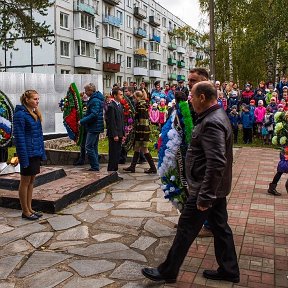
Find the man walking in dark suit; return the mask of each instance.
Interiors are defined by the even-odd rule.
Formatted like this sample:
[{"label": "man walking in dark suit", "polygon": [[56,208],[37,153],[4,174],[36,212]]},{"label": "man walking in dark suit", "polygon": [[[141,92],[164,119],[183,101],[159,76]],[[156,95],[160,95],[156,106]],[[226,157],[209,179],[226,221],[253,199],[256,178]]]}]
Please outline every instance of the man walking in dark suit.
[{"label": "man walking in dark suit", "polygon": [[163,281],[167,283],[175,283],[178,275],[180,268],[191,245],[197,236],[205,220],[208,219],[214,238],[214,244],[216,260],[219,266],[217,270],[204,270],[202,275],[206,278],[216,280],[224,280],[236,283],[240,282],[239,273],[239,269],[232,232],[228,224],[227,202],[226,197],[230,192],[232,179],[233,145],[233,135],[230,122],[225,112],[217,103],[217,94],[216,90],[211,82],[205,81],[194,84],[191,92],[192,96],[191,101],[194,109],[198,116],[195,127],[192,133],[192,137],[191,142],[188,148],[185,161],[186,165],[186,175],[189,191],[189,197],[180,216],[176,235],[167,257],[165,261],[156,268],[143,268],[142,272],[144,276],[154,281]]},{"label": "man walking in dark suit", "polygon": [[120,157],[121,149],[122,139],[124,135],[124,117],[123,110],[122,106],[120,102],[123,96],[123,92],[120,88],[116,88],[112,90],[112,97],[114,98],[108,106],[106,125],[107,127],[107,133],[109,144],[109,158],[107,171],[118,171],[118,165]]}]

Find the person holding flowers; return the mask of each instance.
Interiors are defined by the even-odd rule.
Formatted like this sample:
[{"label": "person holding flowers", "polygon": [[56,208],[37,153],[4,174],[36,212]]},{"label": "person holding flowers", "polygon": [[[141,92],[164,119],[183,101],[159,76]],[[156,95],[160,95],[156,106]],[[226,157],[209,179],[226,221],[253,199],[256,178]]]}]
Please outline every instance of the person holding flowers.
[{"label": "person holding flowers", "polygon": [[[276,112],[274,116],[274,120],[276,124],[274,130],[274,136],[272,139],[272,144],[276,145],[280,145],[281,149],[280,154],[280,159],[277,167],[277,171],[271,183],[269,184],[268,193],[273,195],[276,196],[281,196],[281,193],[276,190],[277,185],[283,173],[288,173],[288,112],[282,111],[284,112]],[[286,184],[285,185],[287,194],[288,192],[288,180],[286,180]]]}]

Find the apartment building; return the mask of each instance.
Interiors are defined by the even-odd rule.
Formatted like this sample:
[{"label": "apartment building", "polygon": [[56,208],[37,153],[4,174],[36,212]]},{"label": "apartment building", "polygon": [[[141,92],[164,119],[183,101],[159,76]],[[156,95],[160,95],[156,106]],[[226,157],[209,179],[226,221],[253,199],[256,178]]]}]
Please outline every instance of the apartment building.
[{"label": "apartment building", "polygon": [[29,43],[25,43],[21,40],[17,41],[15,46],[18,50],[0,51],[1,71],[8,71],[69,74],[95,74],[102,73],[104,92],[109,92],[114,82],[122,85],[124,81],[136,81],[138,85],[143,80],[152,83],[159,79],[163,85],[167,82],[175,82],[180,79],[187,80],[188,71],[195,66],[196,60],[205,57],[204,53],[188,42],[176,37],[173,30],[187,25],[180,18],[170,12],[153,0],[72,0],[56,0],[53,6],[49,9],[46,21],[53,29],[55,33],[54,41],[52,45],[45,43],[38,47],[34,47]]}]

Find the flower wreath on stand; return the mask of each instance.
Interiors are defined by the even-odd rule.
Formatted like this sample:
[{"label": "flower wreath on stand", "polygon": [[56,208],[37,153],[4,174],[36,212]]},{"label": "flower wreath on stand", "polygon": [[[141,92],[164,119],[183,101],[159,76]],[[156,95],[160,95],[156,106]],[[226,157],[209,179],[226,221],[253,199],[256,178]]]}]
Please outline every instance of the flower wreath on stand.
[{"label": "flower wreath on stand", "polygon": [[8,146],[11,143],[12,139],[12,125],[14,109],[12,104],[7,96],[1,91],[0,92],[0,148],[4,148]]},{"label": "flower wreath on stand", "polygon": [[122,104],[124,113],[124,124],[125,134],[122,140],[122,145],[126,152],[128,152],[132,147],[134,143],[135,134],[134,131],[134,123],[135,113],[135,109],[131,101],[127,96],[123,95],[123,97],[120,103]]},{"label": "flower wreath on stand", "polygon": [[188,188],[185,175],[185,169],[184,160],[188,146],[190,142],[193,128],[193,124],[188,103],[186,101],[182,101],[178,104],[176,104],[176,108],[170,117],[162,128],[161,135],[158,141],[158,147],[160,147],[158,153],[159,160],[158,165],[158,169],[162,184],[161,188],[165,194],[165,198],[170,200],[175,207],[181,212],[183,209],[188,197]]},{"label": "flower wreath on stand", "polygon": [[58,103],[60,108],[63,113],[63,123],[67,131],[68,135],[70,139],[75,141],[77,145],[81,145],[83,137],[84,130],[83,125],[79,126],[78,123],[83,116],[82,101],[79,92],[75,83],[72,83],[69,87],[66,96]]},{"label": "flower wreath on stand", "polygon": [[280,154],[280,160],[278,164],[277,171],[281,172],[288,173],[288,142],[287,144],[288,138],[288,112],[276,112],[274,116],[274,120],[276,124],[274,130],[274,135],[272,139],[272,144],[276,145],[280,145],[281,149]]}]

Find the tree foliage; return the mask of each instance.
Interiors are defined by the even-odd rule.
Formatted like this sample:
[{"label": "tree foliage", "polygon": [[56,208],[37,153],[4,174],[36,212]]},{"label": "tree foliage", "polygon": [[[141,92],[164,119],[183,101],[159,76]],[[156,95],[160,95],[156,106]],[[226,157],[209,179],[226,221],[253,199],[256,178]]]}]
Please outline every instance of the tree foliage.
[{"label": "tree foliage", "polygon": [[[242,84],[247,81],[251,81],[255,84],[262,80],[269,80],[273,81],[283,75],[288,73],[288,24],[286,15],[284,11],[287,11],[287,0],[215,0],[215,18],[216,64],[216,78],[222,81],[228,80],[229,72],[229,39],[231,44],[233,72],[233,80]],[[200,0],[200,5],[203,12],[208,12],[208,0]]]},{"label": "tree foliage", "polygon": [[20,38],[26,42],[30,42],[32,41],[35,46],[41,45],[41,40],[45,42],[52,43],[53,41],[53,32],[50,27],[50,25],[47,25],[45,21],[40,22],[35,19],[33,15],[36,13],[42,16],[46,16],[48,9],[53,3],[48,0],[0,0],[0,45],[5,49],[13,48],[16,40]]}]

